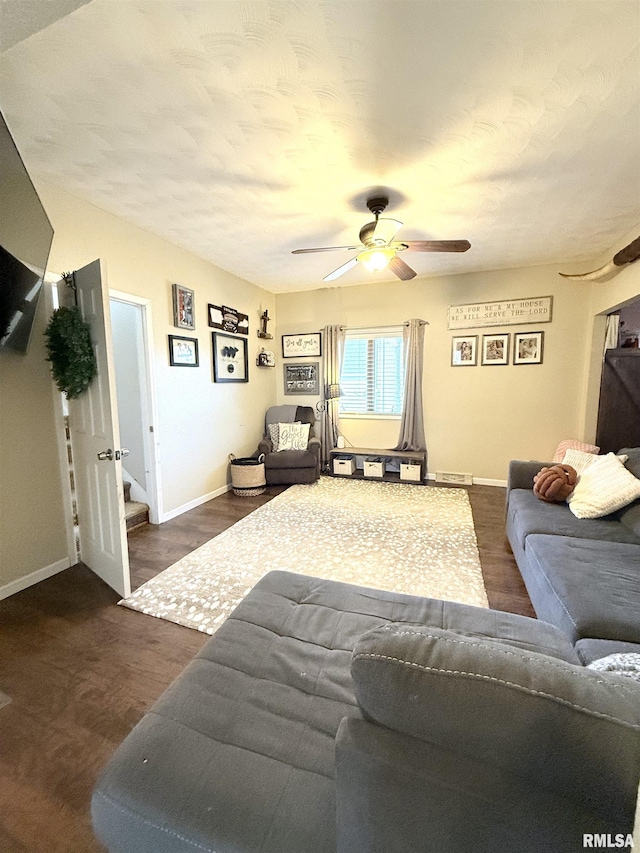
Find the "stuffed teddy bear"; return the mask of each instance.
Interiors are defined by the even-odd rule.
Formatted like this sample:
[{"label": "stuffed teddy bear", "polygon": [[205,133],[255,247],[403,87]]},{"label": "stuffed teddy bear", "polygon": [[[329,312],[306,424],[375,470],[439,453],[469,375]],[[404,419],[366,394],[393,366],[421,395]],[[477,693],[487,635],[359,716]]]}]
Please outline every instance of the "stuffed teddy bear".
[{"label": "stuffed teddy bear", "polygon": [[533,490],[535,495],[541,500],[549,502],[561,502],[566,500],[572,492],[577,482],[577,472],[573,467],[563,464],[557,464],[550,467],[543,467],[539,473],[535,475]]}]

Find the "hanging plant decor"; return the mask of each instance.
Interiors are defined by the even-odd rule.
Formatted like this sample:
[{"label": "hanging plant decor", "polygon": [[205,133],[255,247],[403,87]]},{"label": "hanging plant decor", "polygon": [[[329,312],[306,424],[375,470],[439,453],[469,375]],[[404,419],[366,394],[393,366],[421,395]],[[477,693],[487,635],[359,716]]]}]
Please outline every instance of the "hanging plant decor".
[{"label": "hanging plant decor", "polygon": [[78,308],[61,307],[55,310],[44,332],[47,339],[48,360],[52,365],[52,376],[60,391],[65,393],[68,399],[77,398],[87,387],[98,371],[90,337],[90,327],[82,318]]}]

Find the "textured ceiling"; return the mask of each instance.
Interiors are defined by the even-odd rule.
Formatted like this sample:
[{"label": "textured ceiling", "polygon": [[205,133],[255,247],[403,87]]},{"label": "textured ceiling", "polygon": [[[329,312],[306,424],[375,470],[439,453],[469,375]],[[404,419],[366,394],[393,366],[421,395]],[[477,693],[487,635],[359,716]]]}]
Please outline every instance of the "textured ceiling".
[{"label": "textured ceiling", "polygon": [[[7,49],[0,57],[0,106],[32,175],[70,192],[274,292],[322,287],[322,277],[352,256],[347,252],[292,256],[293,248],[350,244],[371,217],[364,204],[370,188],[387,187],[391,200],[387,214],[404,221],[399,239],[469,239],[473,247],[463,255],[405,254],[420,276],[555,263],[566,269],[604,254],[640,222],[640,4],[633,0],[408,0],[226,0],[94,0]],[[374,277],[359,266],[332,284],[356,284]]]}]

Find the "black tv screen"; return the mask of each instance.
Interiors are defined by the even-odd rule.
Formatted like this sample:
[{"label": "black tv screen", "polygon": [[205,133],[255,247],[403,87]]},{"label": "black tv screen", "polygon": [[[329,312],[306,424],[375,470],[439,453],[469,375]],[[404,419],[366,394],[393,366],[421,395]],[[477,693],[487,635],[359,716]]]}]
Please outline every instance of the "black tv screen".
[{"label": "black tv screen", "polygon": [[51,225],[3,117],[0,112],[0,349],[10,349],[22,352],[27,351],[53,237],[53,229]]}]

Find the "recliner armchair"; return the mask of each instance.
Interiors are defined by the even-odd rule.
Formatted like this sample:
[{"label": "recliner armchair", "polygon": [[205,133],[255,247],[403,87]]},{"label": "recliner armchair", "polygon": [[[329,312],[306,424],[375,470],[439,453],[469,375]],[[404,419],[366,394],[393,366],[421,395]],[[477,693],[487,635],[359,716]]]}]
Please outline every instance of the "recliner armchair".
[{"label": "recliner armchair", "polygon": [[[265,473],[267,485],[284,484],[307,484],[315,482],[320,477],[321,455],[321,443],[314,433],[315,417],[313,408],[305,406],[282,405],[271,407],[267,410],[265,418],[265,435],[258,447],[258,454],[264,454]],[[298,422],[310,424],[308,448],[304,450],[285,450],[275,452],[269,433],[269,426],[273,424]]]}]

